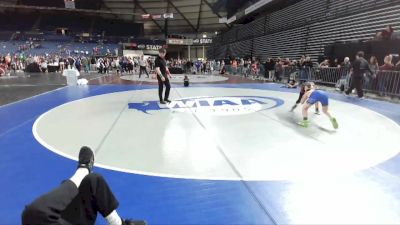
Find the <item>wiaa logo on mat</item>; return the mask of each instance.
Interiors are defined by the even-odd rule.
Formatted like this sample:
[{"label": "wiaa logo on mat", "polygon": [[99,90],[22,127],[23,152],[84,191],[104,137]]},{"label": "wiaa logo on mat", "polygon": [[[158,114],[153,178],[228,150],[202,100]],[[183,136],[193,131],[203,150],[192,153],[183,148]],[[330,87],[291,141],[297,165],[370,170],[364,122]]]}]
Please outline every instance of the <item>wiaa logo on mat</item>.
[{"label": "wiaa logo on mat", "polygon": [[146,101],[138,103],[128,103],[129,109],[137,110],[147,114],[151,114],[158,111],[170,109],[174,112],[203,114],[224,115],[240,115],[247,114],[274,108],[281,106],[285,102],[282,100],[277,98],[258,96],[228,96],[226,97],[206,97],[186,98],[172,101],[172,102],[166,105],[162,105],[157,101]]}]

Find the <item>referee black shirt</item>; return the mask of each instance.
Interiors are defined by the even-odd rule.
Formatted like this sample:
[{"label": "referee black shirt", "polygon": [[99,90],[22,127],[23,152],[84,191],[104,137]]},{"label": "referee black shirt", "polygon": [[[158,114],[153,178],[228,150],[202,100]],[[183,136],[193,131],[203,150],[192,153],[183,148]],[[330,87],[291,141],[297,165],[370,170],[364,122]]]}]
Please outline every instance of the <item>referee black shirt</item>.
[{"label": "referee black shirt", "polygon": [[[166,60],[162,58],[159,56],[158,56],[155,61],[155,68],[159,67],[162,75],[167,79],[166,64]],[[158,75],[157,76],[158,78]]]},{"label": "referee black shirt", "polygon": [[354,75],[357,76],[363,76],[368,70],[372,75],[373,73],[370,68],[368,61],[361,57],[360,57],[354,61],[352,65]]}]

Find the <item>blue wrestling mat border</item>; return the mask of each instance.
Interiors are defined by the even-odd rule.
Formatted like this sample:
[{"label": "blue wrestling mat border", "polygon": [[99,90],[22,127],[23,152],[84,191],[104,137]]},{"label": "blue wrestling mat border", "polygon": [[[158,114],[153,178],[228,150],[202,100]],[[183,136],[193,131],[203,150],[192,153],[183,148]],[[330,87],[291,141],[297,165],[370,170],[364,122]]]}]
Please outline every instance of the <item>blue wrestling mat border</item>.
[{"label": "blue wrestling mat border", "polygon": [[[98,168],[94,170],[104,175],[120,202],[118,211],[121,216],[148,220],[149,224],[169,224],[173,225],[194,224],[214,225],[223,224],[286,224],[291,220],[282,212],[281,205],[285,190],[291,182],[277,181],[256,181],[252,182],[232,181],[216,181],[164,178],[124,173]],[[38,117],[49,110],[62,104],[87,97],[117,92],[158,88],[153,85],[123,85],[103,85],[101,86],[67,87],[14,103],[0,107],[0,144],[1,148],[0,167],[1,171],[0,182],[1,187],[0,198],[0,224],[20,224],[20,215],[25,205],[40,195],[49,191],[60,183],[63,179],[67,179],[73,174],[77,163],[48,151],[34,139],[32,132],[32,125]],[[337,100],[361,106],[382,114],[400,124],[400,105],[373,100],[361,100],[344,96],[337,93],[329,93],[331,98]],[[400,158],[398,154],[397,156],[373,168],[361,172],[355,176],[373,176],[376,170],[383,171],[392,176],[380,177],[379,184],[392,183],[400,174]],[[282,88],[276,84],[195,84],[190,87],[244,88],[298,93],[298,90]],[[400,194],[398,190],[387,190],[394,193],[396,202],[400,204]],[[99,219],[97,224],[105,224],[105,220]],[[176,84],[171,87],[182,87]]]}]

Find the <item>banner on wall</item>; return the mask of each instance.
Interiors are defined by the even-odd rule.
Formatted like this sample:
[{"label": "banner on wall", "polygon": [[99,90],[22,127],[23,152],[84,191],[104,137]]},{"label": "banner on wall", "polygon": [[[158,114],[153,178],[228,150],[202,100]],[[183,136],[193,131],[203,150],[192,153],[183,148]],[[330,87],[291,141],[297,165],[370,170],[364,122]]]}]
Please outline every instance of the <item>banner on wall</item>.
[{"label": "banner on wall", "polygon": [[179,39],[169,38],[171,39],[167,39],[167,44],[170,45],[186,45],[184,46],[193,45],[208,45],[212,44],[212,40],[211,38],[207,38],[191,39]]},{"label": "banner on wall", "polygon": [[174,17],[173,13],[164,13],[163,16],[165,19],[170,18],[174,18]]},{"label": "banner on wall", "polygon": [[123,43],[124,49],[131,50],[150,50],[157,51],[162,48],[167,48],[168,46],[165,40],[160,40],[142,39],[135,39],[131,40],[131,43]]},{"label": "banner on wall", "polygon": [[168,39],[167,40],[167,44],[170,45],[192,45],[193,43],[193,39],[180,39],[174,38],[170,38]]},{"label": "banner on wall", "polygon": [[193,42],[194,45],[207,45],[212,44],[212,39],[210,38],[203,38],[199,39],[194,39]]}]

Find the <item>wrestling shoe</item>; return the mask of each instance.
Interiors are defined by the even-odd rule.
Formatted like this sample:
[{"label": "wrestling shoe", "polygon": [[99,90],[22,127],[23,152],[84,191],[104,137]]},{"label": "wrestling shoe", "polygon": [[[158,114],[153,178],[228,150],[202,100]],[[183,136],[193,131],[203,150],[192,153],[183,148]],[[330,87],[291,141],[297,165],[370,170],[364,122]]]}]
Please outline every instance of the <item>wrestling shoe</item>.
[{"label": "wrestling shoe", "polygon": [[89,170],[89,173],[91,173],[93,169],[94,161],[94,154],[92,150],[88,147],[87,146],[83,146],[80,150],[79,155],[78,168],[85,168]]},{"label": "wrestling shoe", "polygon": [[290,112],[292,112],[297,108],[297,104],[295,105],[291,108]]},{"label": "wrestling shoe", "polygon": [[334,118],[331,119],[332,124],[335,129],[338,129],[338,124],[336,119]]},{"label": "wrestling shoe", "polygon": [[160,104],[166,104],[166,102],[164,101],[160,101]]},{"label": "wrestling shoe", "polygon": [[304,121],[299,121],[297,124],[303,127],[307,128],[309,126],[310,122],[307,120],[302,120]]},{"label": "wrestling shoe", "polygon": [[168,103],[170,103],[172,102],[168,99],[163,100]]},{"label": "wrestling shoe", "polygon": [[320,115],[320,114],[319,110],[316,110],[315,113],[316,115]]},{"label": "wrestling shoe", "polygon": [[143,220],[133,220],[127,219],[122,221],[122,225],[147,225],[147,222]]}]

